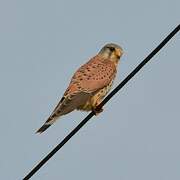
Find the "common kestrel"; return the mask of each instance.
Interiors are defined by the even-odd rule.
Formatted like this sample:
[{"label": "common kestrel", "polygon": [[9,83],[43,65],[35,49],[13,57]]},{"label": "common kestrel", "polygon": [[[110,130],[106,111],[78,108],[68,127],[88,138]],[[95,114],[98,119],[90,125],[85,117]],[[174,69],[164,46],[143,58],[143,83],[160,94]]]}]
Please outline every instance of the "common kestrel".
[{"label": "common kestrel", "polygon": [[97,55],[92,58],[85,64],[80,67],[75,73],[72,78],[68,87],[60,101],[50,116],[41,128],[36,133],[41,133],[45,131],[49,127],[61,116],[71,112],[76,109],[77,110],[90,111],[94,111],[96,114],[102,111],[97,112],[96,108],[100,103],[109,91],[111,87],[117,71],[117,67],[119,60],[123,53],[122,48],[118,45],[112,43],[110,44],[106,44],[100,51]]}]

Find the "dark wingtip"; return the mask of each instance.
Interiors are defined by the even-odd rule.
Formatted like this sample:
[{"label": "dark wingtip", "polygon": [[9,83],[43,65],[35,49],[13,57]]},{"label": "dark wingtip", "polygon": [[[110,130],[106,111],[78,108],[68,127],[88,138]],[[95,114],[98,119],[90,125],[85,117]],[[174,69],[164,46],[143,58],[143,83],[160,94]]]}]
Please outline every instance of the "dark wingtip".
[{"label": "dark wingtip", "polygon": [[52,125],[48,124],[44,124],[41,128],[36,131],[36,133],[42,134],[40,133],[42,133],[48,128]]}]

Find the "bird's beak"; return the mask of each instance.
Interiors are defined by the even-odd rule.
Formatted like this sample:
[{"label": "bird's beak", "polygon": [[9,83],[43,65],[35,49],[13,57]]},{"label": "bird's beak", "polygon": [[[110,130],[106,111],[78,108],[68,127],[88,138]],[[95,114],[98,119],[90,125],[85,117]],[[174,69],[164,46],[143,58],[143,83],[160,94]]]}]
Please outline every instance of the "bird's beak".
[{"label": "bird's beak", "polygon": [[116,49],[115,52],[115,54],[119,60],[120,56],[121,58],[122,52],[118,49]]}]

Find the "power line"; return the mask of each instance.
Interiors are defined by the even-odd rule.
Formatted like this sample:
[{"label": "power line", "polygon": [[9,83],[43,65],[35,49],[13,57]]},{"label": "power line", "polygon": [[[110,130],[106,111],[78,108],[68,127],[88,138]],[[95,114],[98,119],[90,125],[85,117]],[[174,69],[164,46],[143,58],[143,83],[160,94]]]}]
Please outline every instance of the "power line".
[{"label": "power line", "polygon": [[[139,71],[146,63],[164,47],[167,43],[180,29],[180,24],[161,42],[141,63],[122,81],[108,96],[107,96],[97,108],[97,110],[102,108],[120,89]],[[61,142],[43,159],[25,176],[23,180],[27,180],[31,178],[49,159],[59,150],[63,147],[68,140],[72,138],[72,136],[76,134],[94,115],[94,112],[92,112],[88,114],[86,118],[79,123]]]}]

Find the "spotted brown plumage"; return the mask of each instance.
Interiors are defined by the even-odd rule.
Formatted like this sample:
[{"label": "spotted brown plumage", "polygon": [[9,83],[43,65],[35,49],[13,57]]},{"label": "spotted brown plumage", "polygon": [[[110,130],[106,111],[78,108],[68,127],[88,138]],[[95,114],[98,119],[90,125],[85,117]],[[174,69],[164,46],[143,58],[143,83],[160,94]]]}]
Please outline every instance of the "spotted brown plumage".
[{"label": "spotted brown plumage", "polygon": [[78,69],[73,76],[69,85],[62,98],[50,116],[41,128],[36,132],[41,133],[49,127],[61,116],[71,112],[76,109],[78,110],[89,111],[93,110],[97,113],[95,110],[98,105],[109,91],[111,87],[117,71],[117,67],[119,60],[123,53],[123,51],[121,47],[115,44],[107,44],[101,49],[99,53]]}]

